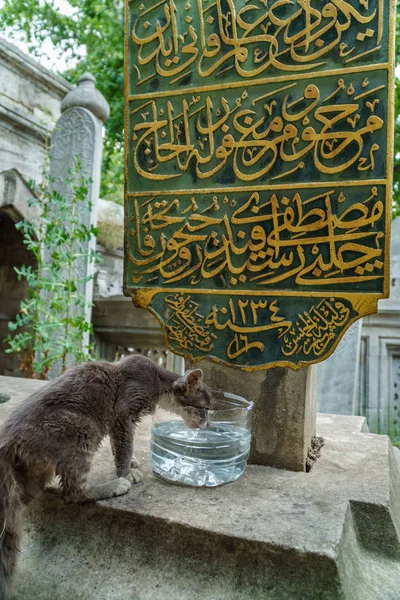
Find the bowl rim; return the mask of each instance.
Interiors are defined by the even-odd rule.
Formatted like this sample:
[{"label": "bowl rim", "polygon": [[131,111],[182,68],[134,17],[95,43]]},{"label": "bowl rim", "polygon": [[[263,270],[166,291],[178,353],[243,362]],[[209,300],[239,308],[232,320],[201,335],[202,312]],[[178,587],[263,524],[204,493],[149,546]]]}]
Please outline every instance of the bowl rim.
[{"label": "bowl rim", "polygon": [[215,411],[221,412],[225,412],[239,409],[249,411],[254,408],[254,402],[234,393],[226,391],[222,389],[215,389],[210,389],[212,394],[220,394],[224,396],[226,400],[234,399],[239,401],[240,405],[233,405],[228,408],[209,408],[210,412]]}]

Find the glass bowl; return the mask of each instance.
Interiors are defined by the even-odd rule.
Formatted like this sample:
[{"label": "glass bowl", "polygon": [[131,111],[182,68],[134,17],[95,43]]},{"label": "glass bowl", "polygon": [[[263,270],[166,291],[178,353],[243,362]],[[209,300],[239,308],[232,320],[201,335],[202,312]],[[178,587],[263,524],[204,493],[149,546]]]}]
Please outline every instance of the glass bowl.
[{"label": "glass bowl", "polygon": [[213,390],[212,404],[208,414],[209,424],[206,428],[194,429],[187,427],[180,415],[157,408],[153,418],[150,457],[153,471],[162,478],[172,482],[188,485],[213,487],[234,481],[242,475],[246,467],[250,449],[253,403],[237,395],[219,390]]}]

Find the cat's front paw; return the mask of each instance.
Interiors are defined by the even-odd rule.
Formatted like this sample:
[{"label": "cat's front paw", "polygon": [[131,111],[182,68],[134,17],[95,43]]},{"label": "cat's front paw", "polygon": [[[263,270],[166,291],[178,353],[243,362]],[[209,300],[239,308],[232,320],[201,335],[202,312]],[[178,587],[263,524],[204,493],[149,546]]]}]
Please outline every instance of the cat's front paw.
[{"label": "cat's front paw", "polygon": [[113,491],[113,496],[119,496],[123,495],[127,493],[131,487],[131,482],[129,478],[127,477],[119,477],[117,481],[116,485]]},{"label": "cat's front paw", "polygon": [[132,468],[130,472],[126,475],[126,479],[132,483],[138,483],[143,480],[143,476],[140,470],[136,468]]}]

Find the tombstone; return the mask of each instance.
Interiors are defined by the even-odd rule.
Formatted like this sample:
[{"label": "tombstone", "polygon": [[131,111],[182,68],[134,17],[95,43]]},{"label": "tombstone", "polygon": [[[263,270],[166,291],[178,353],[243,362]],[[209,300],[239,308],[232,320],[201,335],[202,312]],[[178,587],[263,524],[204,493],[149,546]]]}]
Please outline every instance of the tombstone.
[{"label": "tombstone", "polygon": [[[201,364],[208,382],[255,400],[252,462],[305,471],[307,453],[316,427],[316,364],[330,357],[348,328],[361,317],[376,312],[378,299],[388,296],[389,283],[387,242],[391,207],[391,168],[393,153],[393,33],[388,4],[374,1],[346,18],[346,36],[342,35],[342,11],[329,15],[321,12],[312,25],[308,13],[290,3],[280,6],[278,19],[275,4],[234,0],[228,3],[179,0],[168,4],[128,3],[125,62],[126,232],[125,291],[137,306],[150,310],[161,322],[169,349],[185,357],[188,365]],[[339,32],[335,38],[326,32],[332,28]]]},{"label": "tombstone", "polygon": [[[80,77],[78,86],[72,90],[66,95],[61,104],[61,114],[51,138],[50,161],[50,176],[55,179],[51,187],[61,195],[67,198],[71,196],[71,187],[66,182],[70,170],[75,171],[79,160],[81,165],[82,175],[93,180],[88,189],[87,204],[81,213],[83,222],[88,228],[97,222],[97,205],[99,196],[102,152],[102,131],[103,125],[109,115],[109,107],[105,99],[95,86],[95,79],[91,74],[87,73]],[[93,294],[93,285],[94,263],[88,264],[83,259],[78,268],[82,277],[90,277],[79,292],[91,303]],[[86,305],[85,316],[87,322],[91,322],[91,307]],[[83,334],[82,347],[86,346],[89,342],[89,331]],[[88,246],[95,250],[96,240],[92,239]],[[57,374],[52,368],[52,376]]]}]

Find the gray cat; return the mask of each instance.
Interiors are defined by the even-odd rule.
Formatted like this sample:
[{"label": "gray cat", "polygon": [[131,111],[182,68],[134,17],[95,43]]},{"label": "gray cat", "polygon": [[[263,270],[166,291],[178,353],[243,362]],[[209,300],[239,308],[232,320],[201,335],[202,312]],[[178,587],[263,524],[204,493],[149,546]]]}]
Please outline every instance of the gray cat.
[{"label": "gray cat", "polygon": [[[116,363],[94,362],[74,367],[29,397],[11,416],[0,431],[0,600],[4,600],[14,568],[19,541],[21,507],[40,493],[55,474],[60,476],[62,495],[66,503],[102,499],[127,493],[133,482],[141,481],[141,474],[132,455],[134,427],[143,415],[154,411],[157,403],[181,415],[189,427],[206,427],[211,398],[210,390],[202,381],[202,371],[196,368],[181,377],[156,365],[145,357],[133,356]],[[86,479],[93,455],[106,435],[110,436],[117,476],[114,480],[97,486],[86,486]]]}]

